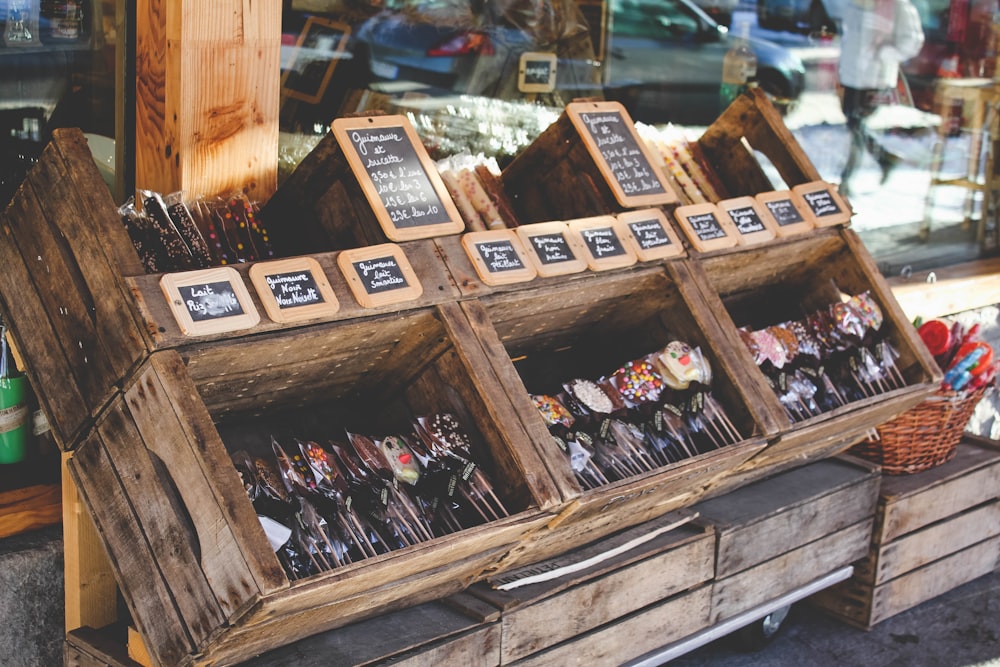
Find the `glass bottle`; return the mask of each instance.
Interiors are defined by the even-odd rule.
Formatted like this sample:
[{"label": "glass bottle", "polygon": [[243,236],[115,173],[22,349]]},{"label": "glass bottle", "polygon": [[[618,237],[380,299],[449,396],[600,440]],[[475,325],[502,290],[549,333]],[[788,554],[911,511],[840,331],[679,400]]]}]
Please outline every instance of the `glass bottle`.
[{"label": "glass bottle", "polygon": [[724,56],[722,71],[722,82],[720,88],[720,95],[721,109],[727,108],[737,96],[744,92],[755,79],[757,71],[757,60],[756,56],[749,46],[749,23],[743,22],[739,24],[738,35],[732,39],[730,48]]}]

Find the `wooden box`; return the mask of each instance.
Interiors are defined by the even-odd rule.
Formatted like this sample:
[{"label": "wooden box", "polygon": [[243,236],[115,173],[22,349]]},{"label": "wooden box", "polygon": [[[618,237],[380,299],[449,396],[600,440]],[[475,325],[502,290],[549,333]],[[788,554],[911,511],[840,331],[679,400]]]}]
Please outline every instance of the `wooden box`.
[{"label": "wooden box", "polygon": [[[712,336],[714,326],[683,266],[670,264],[618,273],[596,274],[540,289],[493,295],[462,304],[518,416],[560,488],[566,506],[547,529],[523,544],[511,557],[534,560],[550,557],[622,528],[639,523],[695,501],[712,481],[724,476],[764,446],[766,437],[776,432],[741,383],[746,370],[733,363],[736,355]],[[595,379],[610,374],[625,363],[664,348],[674,338],[701,348],[713,370],[712,391],[743,439],[652,470],[587,490],[578,482],[529,394],[555,394],[564,382],[579,378]]]},{"label": "wooden box", "polygon": [[[552,573],[552,578],[506,590],[495,590],[486,582],[475,585],[468,591],[501,609],[500,627],[501,664],[570,664],[583,655],[588,662],[623,662],[693,633],[708,625],[708,604],[714,557],[714,537],[710,530],[689,524],[669,529],[678,522],[678,515],[669,515],[595,542],[562,557],[526,568],[527,572],[491,579],[494,584],[534,572]],[[556,576],[560,568],[570,569],[568,573]],[[638,541],[638,545],[625,549],[626,545]]]},{"label": "wooden box", "polygon": [[895,615],[996,569],[1000,563],[1000,449],[994,441],[968,435],[959,445],[955,458],[944,464],[913,475],[887,476],[882,479],[874,530],[867,554],[856,563],[854,577],[814,596],[815,603],[839,618],[860,628],[868,629]]},{"label": "wooden box", "polygon": [[698,503],[690,509],[700,514],[696,522],[714,528],[717,536],[717,552],[711,622],[718,623],[788,593],[853,562],[865,552],[874,516],[880,476],[876,467],[851,459],[832,458],[811,463],[750,484],[722,496]]},{"label": "wooden box", "polygon": [[[745,381],[754,387],[752,395],[779,425],[780,436],[744,466],[740,473],[721,480],[725,489],[778,470],[842,452],[875,427],[933,393],[942,374],[895,299],[867,251],[854,232],[844,228],[828,228],[794,239],[776,241],[736,252],[705,255],[688,262],[697,284],[708,289],[703,297],[718,320],[718,336],[728,338],[740,362],[749,370]],[[823,406],[810,412],[797,405],[787,410],[779,399],[781,374],[773,381],[754,363],[754,356],[738,329],[757,331],[787,322],[802,321],[850,296],[868,293],[882,315],[881,325],[873,335],[867,327],[866,348],[874,347],[868,340],[886,340],[899,355],[894,364],[896,370],[882,383],[845,379],[854,394],[843,392],[843,403]],[[831,362],[826,355],[817,361],[821,367]],[[830,366],[827,375],[832,374],[839,366]],[[838,361],[840,370],[852,368]]]}]

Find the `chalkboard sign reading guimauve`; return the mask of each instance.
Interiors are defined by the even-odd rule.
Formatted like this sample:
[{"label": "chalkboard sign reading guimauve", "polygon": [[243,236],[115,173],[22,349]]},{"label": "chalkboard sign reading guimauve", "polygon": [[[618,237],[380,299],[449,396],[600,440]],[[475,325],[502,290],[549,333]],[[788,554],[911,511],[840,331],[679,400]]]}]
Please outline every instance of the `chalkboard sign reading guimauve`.
[{"label": "chalkboard sign reading guimauve", "polygon": [[182,333],[189,336],[208,335],[240,330],[255,326],[260,319],[257,311],[239,273],[231,267],[216,267],[195,271],[166,274],[160,279],[160,285]]},{"label": "chalkboard sign reading guimauve", "polygon": [[658,208],[651,208],[623,212],[617,215],[618,222],[625,227],[626,241],[636,254],[639,260],[645,262],[683,255],[685,250],[662,210]]},{"label": "chalkboard sign reading guimauve", "polygon": [[851,216],[851,211],[832,185],[821,180],[793,186],[792,191],[802,197],[813,215],[816,226],[831,226],[848,222]]},{"label": "chalkboard sign reading guimauve", "polygon": [[660,168],[642,139],[638,136],[635,127],[624,106],[616,102],[573,102],[566,106],[567,114],[619,204],[626,208],[674,203],[679,200],[663,176]]},{"label": "chalkboard sign reading guimauve", "polygon": [[569,222],[570,233],[579,252],[587,261],[588,268],[594,271],[599,271],[629,266],[636,263],[638,256],[623,242],[624,234],[620,222],[613,216],[608,215],[574,220]]},{"label": "chalkboard sign reading guimauve", "polygon": [[736,232],[732,229],[730,224],[718,207],[713,202],[681,206],[674,210],[674,214],[688,240],[696,250],[703,252],[736,246],[738,242]]},{"label": "chalkboard sign reading guimauve", "polygon": [[813,215],[800,195],[790,190],[760,192],[755,197],[757,201],[764,205],[771,214],[777,224],[776,231],[779,237],[787,237],[810,231],[815,228]]},{"label": "chalkboard sign reading guimauve", "polygon": [[337,262],[355,298],[362,307],[373,308],[416,299],[423,293],[422,287],[402,248],[395,244],[382,244],[340,252]]},{"label": "chalkboard sign reading guimauve", "polygon": [[717,205],[724,215],[727,215],[735,232],[740,245],[748,245],[770,241],[776,237],[776,224],[765,207],[760,204],[753,197],[745,196],[721,200]]},{"label": "chalkboard sign reading guimauve", "polygon": [[460,233],[464,227],[463,221],[440,176],[408,119],[403,116],[340,118],[333,121],[333,132],[387,238],[393,241],[404,241]]},{"label": "chalkboard sign reading guimauve", "polygon": [[492,230],[488,231],[466,233],[462,237],[462,244],[480,279],[486,285],[499,285],[528,281],[536,278],[537,272],[529,260],[526,252],[514,230]]},{"label": "chalkboard sign reading guimauve", "polygon": [[334,314],[339,310],[339,303],[319,263],[310,257],[301,257],[274,261],[256,263],[250,268],[249,275],[267,315],[272,320],[278,322],[290,322],[307,320]]},{"label": "chalkboard sign reading guimauve", "polygon": [[576,273],[587,269],[586,261],[578,256],[568,239],[568,224],[558,221],[522,225],[516,228],[516,232],[535,268],[540,276],[547,277]]}]

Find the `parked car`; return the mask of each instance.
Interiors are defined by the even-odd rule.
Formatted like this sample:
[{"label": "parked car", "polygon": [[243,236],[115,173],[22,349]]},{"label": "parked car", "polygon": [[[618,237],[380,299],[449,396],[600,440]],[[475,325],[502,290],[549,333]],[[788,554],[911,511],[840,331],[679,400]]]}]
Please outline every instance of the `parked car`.
[{"label": "parked car", "polygon": [[763,28],[775,30],[787,30],[795,32],[812,33],[824,30],[828,32],[838,32],[843,13],[843,3],[850,0],[758,0],[757,5],[758,25]]},{"label": "parked car", "polygon": [[[720,112],[719,90],[721,82],[722,60],[732,41],[728,31],[689,0],[611,0],[611,19],[606,44],[596,43],[588,26],[573,0],[548,0],[551,11],[538,14],[491,16],[488,8],[500,3],[486,3],[482,11],[455,12],[455,3],[448,0],[402,0],[366,21],[356,32],[357,56],[367,58],[373,78],[384,81],[408,81],[451,92],[503,97],[516,96],[517,62],[525,51],[554,51],[558,55],[557,92],[564,98],[599,95],[622,102],[636,121],[708,125]],[[749,40],[758,60],[758,83],[782,103],[797,99],[804,87],[804,66],[800,59],[784,47],[758,38]]]}]

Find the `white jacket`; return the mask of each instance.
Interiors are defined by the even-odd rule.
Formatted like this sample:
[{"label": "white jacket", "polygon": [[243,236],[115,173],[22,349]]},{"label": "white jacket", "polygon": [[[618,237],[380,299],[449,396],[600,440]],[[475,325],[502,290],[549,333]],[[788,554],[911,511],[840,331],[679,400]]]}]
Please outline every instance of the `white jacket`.
[{"label": "white jacket", "polygon": [[923,45],[924,35],[917,9],[909,0],[847,0],[843,15],[839,77],[843,86],[859,89],[883,89],[896,87],[900,63],[916,55]]}]

